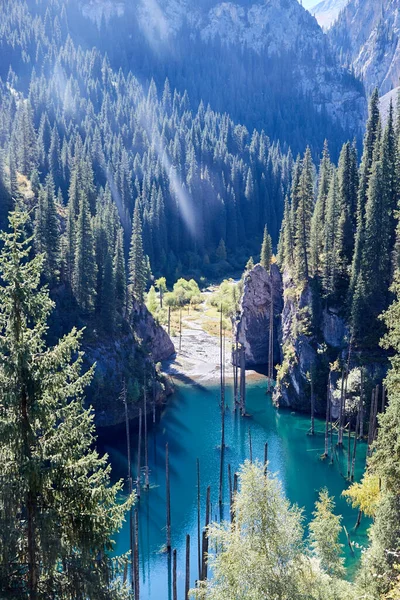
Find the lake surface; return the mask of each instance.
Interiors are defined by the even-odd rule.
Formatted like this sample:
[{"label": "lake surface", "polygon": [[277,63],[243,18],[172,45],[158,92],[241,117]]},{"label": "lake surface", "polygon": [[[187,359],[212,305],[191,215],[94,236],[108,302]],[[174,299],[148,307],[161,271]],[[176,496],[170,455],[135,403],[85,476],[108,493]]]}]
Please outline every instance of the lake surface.
[{"label": "lake surface", "polygon": [[[142,600],[172,600],[171,579],[171,556],[162,550],[166,540],[165,444],[169,444],[171,493],[171,526],[172,548],[177,549],[178,565],[178,598],[183,600],[184,594],[186,533],[191,535],[191,587],[198,575],[197,532],[197,482],[196,459],[200,460],[201,496],[201,523],[204,524],[206,487],[211,485],[212,519],[217,520],[219,516],[218,496],[220,463],[221,421],[219,405],[219,390],[217,386],[203,387],[199,385],[180,384],[153,426],[152,416],[148,417],[149,438],[148,445],[150,476],[150,491],[142,490],[139,508],[140,596]],[[229,385],[225,396],[228,407],[225,421],[226,449],[224,471],[224,517],[229,520],[229,495],[227,471],[230,462],[233,474],[250,454],[249,431],[251,431],[253,459],[263,460],[265,442],[268,442],[269,470],[278,473],[288,498],[304,508],[305,520],[309,522],[320,488],[327,487],[336,500],[336,512],[343,515],[343,523],[350,532],[353,528],[358,514],[339,495],[349,485],[339,471],[346,472],[347,458],[344,450],[337,451],[341,468],[336,459],[334,464],[320,458],[324,448],[324,422],[316,421],[316,436],[307,435],[310,425],[308,416],[275,408],[266,392],[266,379],[247,383],[247,411],[251,416],[243,419],[232,411],[233,399]],[[99,444],[100,450],[108,452],[112,464],[114,478],[127,478],[127,460],[125,429],[121,428],[102,435]],[[344,535],[342,540],[350,577],[361,553],[361,546],[366,543],[366,528],[368,524],[365,519],[357,532],[351,534],[356,557],[351,556]],[[117,538],[117,553],[128,552],[130,543],[129,527],[127,522]],[[137,424],[131,424],[132,458],[132,476],[136,477],[137,445]],[[357,445],[356,479],[360,478],[365,463],[366,443]]]}]

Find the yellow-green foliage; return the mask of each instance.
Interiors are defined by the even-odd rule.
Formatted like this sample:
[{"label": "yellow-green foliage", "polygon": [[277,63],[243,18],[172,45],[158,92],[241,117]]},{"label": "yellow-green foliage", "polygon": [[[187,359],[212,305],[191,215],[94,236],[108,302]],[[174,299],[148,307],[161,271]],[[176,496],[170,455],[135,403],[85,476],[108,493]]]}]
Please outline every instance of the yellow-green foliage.
[{"label": "yellow-green foliage", "polygon": [[291,505],[284,495],[278,478],[270,473],[266,477],[264,466],[258,462],[251,464],[248,460],[239,472],[239,491],[234,500],[233,508],[235,516],[233,523],[212,523],[208,529],[209,547],[208,560],[211,576],[206,582],[201,582],[196,590],[192,590],[190,597],[199,600],[353,600],[359,597],[354,586],[323,571],[318,560],[306,552],[303,536],[302,511],[296,506]]},{"label": "yellow-green foliage", "polygon": [[367,471],[366,471],[360,483],[355,483],[349,488],[341,493],[353,507],[359,509],[368,517],[374,517],[380,498],[380,492],[379,477]]},{"label": "yellow-green foliage", "polygon": [[297,363],[296,353],[294,347],[291,343],[287,342],[283,347],[283,359],[281,365],[278,366],[277,373],[277,385],[281,385],[290,368]]},{"label": "yellow-green foliage", "polygon": [[233,280],[229,279],[222,282],[216,291],[212,295],[208,302],[208,304],[220,310],[222,304],[222,311],[224,316],[229,317],[235,316],[239,310],[243,287],[242,281],[235,284]]},{"label": "yellow-green foliage", "polygon": [[181,307],[189,304],[196,305],[201,303],[202,297],[198,284],[192,278],[190,281],[181,278],[173,285],[173,291],[165,294],[164,299],[165,306],[177,307]]},{"label": "yellow-green foliage", "polygon": [[153,314],[155,314],[157,310],[159,305],[158,306],[157,298],[154,286],[151,286],[146,298],[146,306],[149,311]]}]

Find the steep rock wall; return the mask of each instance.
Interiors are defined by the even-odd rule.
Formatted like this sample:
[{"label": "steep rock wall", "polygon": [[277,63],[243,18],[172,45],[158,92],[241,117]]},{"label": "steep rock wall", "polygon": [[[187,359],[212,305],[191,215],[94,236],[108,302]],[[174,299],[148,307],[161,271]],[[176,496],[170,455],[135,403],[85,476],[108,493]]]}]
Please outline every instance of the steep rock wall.
[{"label": "steep rock wall", "polygon": [[238,342],[245,347],[245,363],[247,368],[259,365],[265,365],[268,361],[269,334],[270,326],[271,294],[273,298],[274,330],[274,364],[278,363],[280,355],[277,331],[280,324],[280,316],[282,309],[282,280],[279,268],[274,263],[271,267],[271,275],[259,264],[245,275],[243,292],[240,309],[240,313],[235,324],[235,335]]},{"label": "steep rock wall", "polygon": [[165,330],[157,323],[144,305],[135,303],[131,316],[131,323],[127,330],[108,340],[95,340],[84,345],[86,367],[96,364],[94,379],[87,393],[88,400],[94,407],[96,425],[103,427],[114,426],[125,421],[125,410],[121,395],[124,383],[127,391],[128,409],[129,418],[138,417],[139,407],[143,408],[143,385],[146,377],[148,394],[147,399],[147,412],[153,411],[153,405],[160,406],[173,390],[172,382],[155,368],[155,363],[168,358],[175,352],[174,345]]},{"label": "steep rock wall", "polygon": [[[311,377],[313,381],[317,413],[324,414],[326,405],[327,380],[329,369],[329,364],[341,355],[346,356],[349,332],[345,322],[335,311],[317,306],[315,298],[319,296],[313,293],[311,286],[306,286],[302,291],[298,290],[286,270],[283,275],[283,291],[284,303],[281,317],[280,340],[281,357],[276,386],[273,397],[275,402],[279,405],[293,408],[303,411],[309,411],[311,402]],[[336,382],[335,375],[331,375],[332,387]]]}]

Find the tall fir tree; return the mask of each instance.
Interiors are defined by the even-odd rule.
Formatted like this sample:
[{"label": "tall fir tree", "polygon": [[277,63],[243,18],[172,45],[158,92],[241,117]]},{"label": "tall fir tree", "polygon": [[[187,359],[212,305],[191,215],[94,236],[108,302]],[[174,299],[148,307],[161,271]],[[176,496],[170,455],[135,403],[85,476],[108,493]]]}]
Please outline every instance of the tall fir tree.
[{"label": "tall fir tree", "polygon": [[44,267],[43,272],[48,282],[54,283],[59,279],[60,258],[60,230],[59,219],[57,214],[54,185],[52,176],[48,175],[44,185],[39,192],[37,208],[35,212],[34,231],[35,248],[37,252],[44,254]]},{"label": "tall fir tree", "polygon": [[75,257],[74,261],[73,282],[73,287],[74,295],[80,308],[86,313],[91,313],[94,309],[95,298],[96,292],[96,277],[97,273],[94,249],[94,243],[90,212],[88,201],[85,193],[80,193],[79,204],[79,213],[76,226]]},{"label": "tall fir tree", "polygon": [[314,276],[318,274],[321,266],[321,257],[325,243],[324,236],[324,227],[326,215],[326,208],[332,173],[332,165],[329,154],[328,143],[325,139],[323,154],[320,165],[319,172],[318,191],[317,198],[312,217],[310,239],[310,260],[311,272]]},{"label": "tall fir tree", "polygon": [[260,263],[268,272],[271,266],[272,254],[272,242],[270,234],[268,233],[267,224],[264,228],[263,240],[261,250],[260,259]]},{"label": "tall fir tree", "polygon": [[139,203],[136,202],[133,219],[132,228],[132,233],[129,258],[129,282],[131,295],[139,302],[143,302],[147,281],[147,271],[146,258],[143,249],[142,224],[139,209]]},{"label": "tall fir tree", "polygon": [[127,299],[126,272],[124,253],[124,240],[122,227],[120,228],[117,234],[115,250],[113,262],[113,273],[115,289],[115,300],[117,313],[121,316],[125,316],[125,312]]},{"label": "tall fir tree", "polygon": [[375,152],[380,140],[381,124],[379,106],[379,94],[377,89],[375,89],[370,101],[369,114],[366,131],[364,139],[363,156],[360,171],[360,180],[358,192],[357,207],[357,226],[355,240],[355,245],[352,262],[350,286],[350,302],[357,283],[364,249],[365,237],[365,213],[368,195],[369,181]]},{"label": "tall fir tree", "polygon": [[26,213],[12,213],[10,217],[11,232],[1,236],[3,244],[0,254],[0,418],[0,456],[2,467],[0,490],[0,593],[2,597],[37,599],[44,598],[60,598],[71,600],[78,598],[127,599],[127,590],[114,578],[109,554],[113,548],[112,535],[121,525],[133,498],[121,503],[119,497],[123,482],[111,485],[107,457],[100,457],[94,447],[95,439],[92,409],[83,408],[84,390],[91,380],[93,368],[82,375],[83,354],[80,350],[81,333],[74,329],[60,340],[56,346],[47,349],[44,339],[47,329],[47,319],[54,306],[46,289],[39,287],[44,256],[38,255],[31,260],[30,239],[26,239],[25,228],[28,218]]},{"label": "tall fir tree", "polygon": [[304,157],[301,174],[298,186],[298,204],[295,217],[296,221],[295,252],[295,279],[300,284],[308,283],[310,272],[310,242],[311,222],[314,206],[314,180],[312,156],[310,148],[308,147]]}]

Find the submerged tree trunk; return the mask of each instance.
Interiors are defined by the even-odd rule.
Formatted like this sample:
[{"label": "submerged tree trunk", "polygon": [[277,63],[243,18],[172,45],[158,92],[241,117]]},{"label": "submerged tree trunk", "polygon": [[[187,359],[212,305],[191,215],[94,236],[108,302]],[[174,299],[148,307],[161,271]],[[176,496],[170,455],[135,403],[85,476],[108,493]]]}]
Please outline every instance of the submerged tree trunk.
[{"label": "submerged tree trunk", "polygon": [[167,442],[166,447],[166,544],[168,551],[171,547],[171,517],[170,496],[170,487],[169,464],[169,448]]}]

